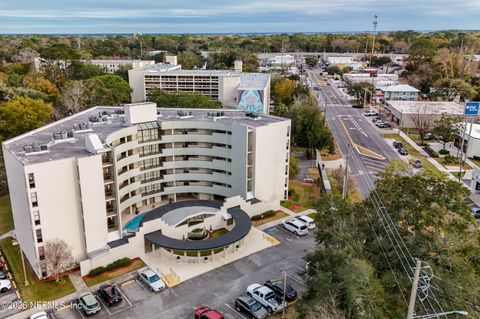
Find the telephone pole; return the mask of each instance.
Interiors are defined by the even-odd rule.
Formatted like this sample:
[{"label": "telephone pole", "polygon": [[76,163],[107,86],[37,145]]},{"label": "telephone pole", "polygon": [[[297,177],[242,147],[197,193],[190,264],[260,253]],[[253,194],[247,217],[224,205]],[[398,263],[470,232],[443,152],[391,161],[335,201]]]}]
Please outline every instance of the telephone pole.
[{"label": "telephone pole", "polygon": [[415,303],[416,299],[416,295],[418,287],[420,273],[421,267],[421,261],[418,259],[416,259],[416,263],[414,277],[413,281],[412,286],[409,304],[408,308],[407,319],[413,319],[414,317]]},{"label": "telephone pole", "polygon": [[373,33],[372,50],[372,56],[374,53],[375,47],[375,43],[376,31],[378,23],[378,17],[375,13],[374,17],[373,26]]},{"label": "telephone pole", "polygon": [[348,152],[345,157],[345,161],[346,161],[345,165],[345,169],[343,181],[342,195],[342,199],[345,199],[347,195],[348,179],[348,175],[349,161],[351,154],[350,149],[350,145],[348,145]]}]

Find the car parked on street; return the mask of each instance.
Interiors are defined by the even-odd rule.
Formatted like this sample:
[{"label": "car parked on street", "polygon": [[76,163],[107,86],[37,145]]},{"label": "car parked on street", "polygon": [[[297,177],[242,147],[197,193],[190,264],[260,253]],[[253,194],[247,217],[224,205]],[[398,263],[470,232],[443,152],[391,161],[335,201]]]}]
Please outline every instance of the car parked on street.
[{"label": "car parked on street", "polygon": [[306,225],[309,230],[314,229],[316,227],[315,222],[316,221],[308,216],[304,215],[303,216],[299,216],[295,218],[301,222]]},{"label": "car parked on street", "polygon": [[360,109],[364,108],[364,105],[360,104],[354,104],[353,103],[352,108],[356,108]]},{"label": "car parked on street", "polygon": [[101,286],[98,291],[98,295],[105,303],[109,307],[123,301],[123,298],[117,286],[109,284],[107,284]]},{"label": "car parked on street", "polygon": [[0,281],[1,279],[5,279],[7,278],[7,274],[6,271],[0,270]]},{"label": "car parked on street", "polygon": [[246,295],[243,295],[236,298],[235,303],[235,309],[239,312],[246,314],[251,318],[258,319],[263,319],[267,317],[268,313],[266,309],[257,301],[251,297]]},{"label": "car parked on street", "polygon": [[390,123],[389,123],[386,121],[378,121],[374,123],[376,124],[375,125],[380,128],[387,128],[391,126]]},{"label": "car parked on street", "polygon": [[417,159],[413,160],[410,161],[412,162],[410,162],[413,167],[418,169],[423,168],[423,164],[422,164],[421,160]]},{"label": "car parked on street", "polygon": [[471,212],[474,217],[478,220],[480,219],[480,208],[478,207],[473,207]]},{"label": "car parked on street", "polygon": [[[271,289],[277,296],[283,300],[284,292],[284,284],[283,280],[270,280],[266,281],[265,286]],[[290,303],[296,300],[298,296],[298,294],[296,290],[292,288],[289,284],[286,284],[286,287],[285,300]]]},{"label": "car parked on street", "polygon": [[408,150],[405,148],[403,147],[398,149],[398,153],[401,155],[405,155],[405,156],[409,154]]},{"label": "car parked on street", "polygon": [[364,115],[368,117],[373,116],[378,116],[378,112],[377,112],[373,110],[369,110],[369,111],[364,112]]},{"label": "car parked on street", "polygon": [[211,307],[206,306],[202,306],[202,307],[197,308],[194,313],[194,318],[197,319],[224,319],[224,316],[216,310],[209,308]]},{"label": "car parked on street", "polygon": [[287,303],[277,296],[275,294],[271,289],[265,286],[256,283],[248,286],[246,291],[247,295],[251,297],[256,300],[266,308],[269,313],[273,313],[281,311],[285,306],[286,308]]},{"label": "car parked on street", "polygon": [[308,227],[303,223],[295,219],[290,219],[292,220],[287,220],[282,222],[283,227],[287,230],[295,234],[296,235],[304,235],[308,234]]},{"label": "car parked on street", "polygon": [[403,146],[402,142],[398,141],[393,141],[393,145],[395,148],[396,149],[403,148]]},{"label": "car parked on street", "polygon": [[11,289],[12,285],[11,281],[7,279],[5,280],[0,280],[0,292],[4,293]]},{"label": "car parked on street", "polygon": [[158,292],[165,288],[166,287],[165,283],[154,271],[149,268],[146,269],[138,271],[140,281],[144,283],[150,290],[154,292]]},{"label": "car parked on street", "polygon": [[99,302],[91,292],[83,292],[78,295],[78,304],[79,308],[83,311],[86,316],[93,315],[101,311],[101,307]]}]

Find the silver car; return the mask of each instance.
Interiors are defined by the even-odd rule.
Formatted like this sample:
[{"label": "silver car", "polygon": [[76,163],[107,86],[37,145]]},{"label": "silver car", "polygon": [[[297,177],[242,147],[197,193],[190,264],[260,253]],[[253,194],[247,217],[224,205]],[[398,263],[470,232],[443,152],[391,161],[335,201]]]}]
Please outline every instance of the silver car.
[{"label": "silver car", "polygon": [[87,316],[95,314],[101,311],[101,307],[99,302],[91,292],[83,292],[78,295],[78,303],[79,307]]},{"label": "silver car", "polygon": [[147,269],[141,270],[137,273],[139,273],[139,278],[151,291],[156,292],[160,291],[166,287],[165,282],[152,270],[148,268]]}]

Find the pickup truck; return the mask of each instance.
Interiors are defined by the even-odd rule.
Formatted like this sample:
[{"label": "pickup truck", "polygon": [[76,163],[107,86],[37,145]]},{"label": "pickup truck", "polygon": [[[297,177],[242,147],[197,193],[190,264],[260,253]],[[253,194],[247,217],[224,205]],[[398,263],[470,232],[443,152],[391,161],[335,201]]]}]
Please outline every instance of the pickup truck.
[{"label": "pickup truck", "polygon": [[275,313],[280,311],[288,305],[280,298],[276,296],[274,292],[269,288],[256,283],[248,286],[246,291],[247,295],[248,295],[260,303],[264,307],[266,308],[269,313]]}]

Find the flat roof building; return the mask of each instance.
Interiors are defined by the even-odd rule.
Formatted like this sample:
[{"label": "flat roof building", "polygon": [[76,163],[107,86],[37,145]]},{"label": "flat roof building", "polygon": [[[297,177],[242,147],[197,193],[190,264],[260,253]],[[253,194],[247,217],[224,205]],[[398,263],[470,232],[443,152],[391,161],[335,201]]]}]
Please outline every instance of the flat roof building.
[{"label": "flat roof building", "polygon": [[420,92],[421,91],[409,85],[403,84],[398,84],[396,85],[387,85],[381,86],[377,85],[376,88],[378,90],[382,93],[382,98],[385,100],[390,100],[397,101],[395,100],[406,101],[416,101]]},{"label": "flat roof building", "polygon": [[180,65],[155,64],[149,67],[129,70],[129,82],[132,89],[132,102],[138,102],[147,100],[148,93],[154,89],[160,89],[167,92],[195,92],[200,93],[220,102],[225,106],[230,107],[234,107],[252,112],[261,113],[268,113],[270,106],[270,75],[261,73],[245,73],[226,70],[182,70]]},{"label": "flat roof building", "polygon": [[[172,109],[157,108],[154,103],[134,103],[119,107],[94,107],[9,140],[2,143],[17,239],[33,270],[41,278],[49,275],[45,263],[45,241],[61,238],[71,247],[73,255],[80,264],[82,275],[87,274],[90,269],[107,264],[122,257],[138,257],[153,246],[167,248],[171,241],[163,242],[164,237],[153,234],[157,232],[177,240],[185,239],[194,227],[239,227],[229,238],[233,241],[240,241],[246,232],[245,215],[251,216],[278,207],[280,200],[287,199],[290,137],[290,120],[268,115],[248,113],[242,110]],[[186,210],[171,206],[162,209],[162,213],[153,211],[169,204],[188,200],[193,202],[184,205],[192,208]],[[243,212],[230,210],[239,206]]]},{"label": "flat roof building", "polygon": [[454,116],[463,116],[465,106],[454,102],[432,101],[402,101],[390,100],[384,102],[383,107],[390,121],[395,122],[400,128],[415,128],[415,119],[421,117],[427,117],[433,120],[439,119],[444,114]]},{"label": "flat roof building", "polygon": [[[140,68],[150,66],[155,64],[155,60],[147,60],[113,59],[104,60],[98,59],[94,59],[90,60],[81,60],[81,62],[90,63],[103,69],[108,73],[112,74],[119,70],[123,66],[129,68]],[[35,68],[38,72],[42,68],[46,61],[45,59],[39,58],[34,58],[34,64]],[[58,61],[53,62],[64,68],[66,67],[71,63],[68,61]]]},{"label": "flat roof building", "polygon": [[347,84],[354,84],[362,82],[371,82],[374,84],[381,81],[393,81],[398,84],[399,76],[395,74],[390,74],[378,73],[375,77],[371,77],[370,73],[350,73],[342,75]]}]

